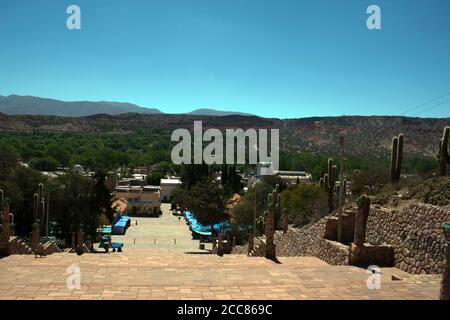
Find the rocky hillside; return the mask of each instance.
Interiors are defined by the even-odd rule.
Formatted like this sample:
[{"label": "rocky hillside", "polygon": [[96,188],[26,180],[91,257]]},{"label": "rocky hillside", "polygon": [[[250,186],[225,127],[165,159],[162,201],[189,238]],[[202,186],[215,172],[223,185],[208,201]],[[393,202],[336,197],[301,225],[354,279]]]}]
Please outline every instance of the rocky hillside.
[{"label": "rocky hillside", "polygon": [[299,152],[312,152],[324,154],[336,154],[338,150],[338,135],[344,135],[348,154],[380,156],[389,154],[392,137],[400,133],[405,134],[405,153],[434,156],[444,127],[450,124],[450,118],[431,119],[402,117],[378,116],[357,116],[323,117],[292,119],[270,119],[253,116],[230,115],[218,117],[214,116],[157,114],[148,115],[133,113],[127,113],[118,115],[111,115],[101,114],[84,117],[41,116],[29,115],[12,115],[0,114],[0,131],[31,132],[37,128],[41,131],[62,132],[87,132],[124,134],[135,132],[142,127],[160,127],[169,137],[171,131],[176,128],[184,128],[193,129],[193,121],[202,119],[204,130],[208,128],[217,128],[223,130],[227,128],[255,128],[280,129],[280,142],[282,150],[287,150]]}]

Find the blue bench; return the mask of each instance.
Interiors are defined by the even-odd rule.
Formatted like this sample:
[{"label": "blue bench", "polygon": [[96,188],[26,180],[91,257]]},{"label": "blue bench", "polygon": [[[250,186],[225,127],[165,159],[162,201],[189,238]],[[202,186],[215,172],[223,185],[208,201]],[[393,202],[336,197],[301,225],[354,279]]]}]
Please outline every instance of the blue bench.
[{"label": "blue bench", "polygon": [[[102,237],[100,242],[99,244],[99,248],[101,248],[105,249],[105,252],[108,252],[110,247],[112,249],[114,253],[117,249],[118,252],[122,252],[122,247],[123,249],[124,244],[119,242],[114,242],[110,241],[110,237],[106,236],[105,236],[103,237]],[[105,243],[109,243],[109,247],[107,248],[106,249]]]}]

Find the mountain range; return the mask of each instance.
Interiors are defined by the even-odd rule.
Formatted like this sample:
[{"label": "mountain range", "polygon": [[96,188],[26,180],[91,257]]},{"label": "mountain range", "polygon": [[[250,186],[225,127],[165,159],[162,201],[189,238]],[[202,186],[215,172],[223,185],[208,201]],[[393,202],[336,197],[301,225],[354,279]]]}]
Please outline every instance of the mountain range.
[{"label": "mountain range", "polygon": [[[164,114],[156,108],[148,108],[129,103],[101,101],[100,102],[84,101],[79,101],[69,102],[52,99],[30,96],[22,96],[16,95],[0,96],[0,112],[9,115],[46,115],[63,116],[78,117],[89,116],[97,114],[102,114],[115,115],[127,113],[154,114]],[[213,109],[201,108],[186,114],[213,116],[242,115],[248,115],[250,114],[230,111],[222,111]]]}]

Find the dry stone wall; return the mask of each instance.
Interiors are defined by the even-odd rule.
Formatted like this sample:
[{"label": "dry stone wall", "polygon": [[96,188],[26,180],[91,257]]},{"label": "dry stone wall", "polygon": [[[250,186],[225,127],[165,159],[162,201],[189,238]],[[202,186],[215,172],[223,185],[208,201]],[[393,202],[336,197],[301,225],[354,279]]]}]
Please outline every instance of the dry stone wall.
[{"label": "dry stone wall", "polygon": [[[349,251],[347,246],[337,242],[328,240],[323,237],[326,225],[326,219],[324,218],[317,222],[304,227],[300,229],[290,227],[285,235],[282,231],[276,231],[274,240],[276,247],[276,256],[280,257],[305,256],[315,256],[332,265],[344,265],[348,264]],[[252,256],[264,256],[265,246],[264,237],[256,239]],[[243,246],[238,246],[233,249],[232,253],[239,254],[243,254],[247,253],[247,245]]]},{"label": "dry stone wall", "polygon": [[[390,245],[394,247],[395,261],[395,267],[411,273],[420,274],[430,273],[437,274],[442,273],[443,253],[445,241],[441,227],[442,223],[450,219],[450,207],[441,207],[420,203],[413,203],[401,209],[389,209],[377,206],[372,206],[367,225],[366,242],[375,245]],[[326,232],[327,219],[335,216],[330,215],[314,223],[299,229],[290,227],[286,234],[277,231],[275,235],[276,253],[278,257],[287,256],[315,256],[332,265],[347,265],[349,260],[349,246],[323,238]],[[264,256],[264,237],[255,240],[255,248],[251,256]],[[241,254],[247,254],[247,246],[239,246],[234,248],[232,253]]]},{"label": "dry stone wall", "polygon": [[405,271],[418,274],[433,273],[442,273],[443,253],[445,242],[444,235],[441,227],[442,223],[450,219],[450,207],[441,207],[420,203],[416,203],[400,209],[388,209],[380,207],[372,207],[367,224],[367,232],[366,241],[374,245],[390,244],[394,246],[395,258],[395,266]]}]

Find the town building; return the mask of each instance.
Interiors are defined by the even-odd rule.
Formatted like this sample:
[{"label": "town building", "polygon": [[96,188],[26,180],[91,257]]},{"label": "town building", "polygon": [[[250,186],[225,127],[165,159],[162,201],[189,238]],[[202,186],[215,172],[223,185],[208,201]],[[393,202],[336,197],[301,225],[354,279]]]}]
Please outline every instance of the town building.
[{"label": "town building", "polygon": [[160,180],[161,194],[161,201],[163,202],[167,202],[171,201],[171,194],[174,189],[178,186],[181,185],[181,181],[179,178],[173,177],[169,177],[171,178],[165,178]]},{"label": "town building", "polygon": [[271,162],[259,162],[257,165],[256,176],[252,175],[248,177],[248,181],[247,185],[251,185],[258,179],[264,176],[275,176],[281,178],[281,180],[287,184],[293,184],[312,183],[312,175],[304,171],[296,171],[278,170],[280,171],[273,170],[273,166]]},{"label": "town building", "polygon": [[117,199],[125,199],[127,204],[126,209],[126,215],[151,216],[159,216],[161,211],[160,208],[160,192],[161,188],[158,186],[131,186],[118,186],[115,188],[114,197]]},{"label": "town building", "polygon": [[304,184],[311,183],[312,179],[311,174],[307,173],[304,171],[275,171],[274,173],[277,177],[281,178],[282,181],[287,184]]}]

